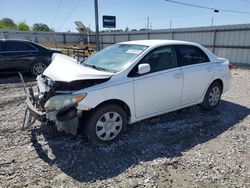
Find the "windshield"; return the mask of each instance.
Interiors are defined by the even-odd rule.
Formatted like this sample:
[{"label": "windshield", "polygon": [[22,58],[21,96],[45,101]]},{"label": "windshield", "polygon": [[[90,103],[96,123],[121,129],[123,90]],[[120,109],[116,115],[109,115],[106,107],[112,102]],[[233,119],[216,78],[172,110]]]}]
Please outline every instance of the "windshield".
[{"label": "windshield", "polygon": [[130,65],[148,46],[139,45],[127,44],[115,44],[100,51],[96,54],[95,55],[88,58],[84,63],[85,66],[90,66],[97,69],[100,69],[113,72],[117,72],[122,70]]}]

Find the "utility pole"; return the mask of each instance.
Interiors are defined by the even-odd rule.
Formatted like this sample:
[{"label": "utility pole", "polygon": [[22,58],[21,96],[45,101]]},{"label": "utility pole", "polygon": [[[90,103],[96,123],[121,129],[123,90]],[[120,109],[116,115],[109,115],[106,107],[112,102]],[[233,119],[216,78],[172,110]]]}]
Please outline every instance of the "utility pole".
[{"label": "utility pole", "polygon": [[99,19],[98,14],[98,0],[94,0],[95,14],[95,18],[96,32],[96,39],[97,51],[101,50],[100,49],[99,34],[99,23],[98,19],[99,21],[98,17]]},{"label": "utility pole", "polygon": [[147,17],[147,30],[149,30],[149,17]]},{"label": "utility pole", "polygon": [[170,20],[170,30],[172,27],[172,20]]},{"label": "utility pole", "polygon": [[213,26],[214,18],[212,16],[211,25],[212,26]]}]

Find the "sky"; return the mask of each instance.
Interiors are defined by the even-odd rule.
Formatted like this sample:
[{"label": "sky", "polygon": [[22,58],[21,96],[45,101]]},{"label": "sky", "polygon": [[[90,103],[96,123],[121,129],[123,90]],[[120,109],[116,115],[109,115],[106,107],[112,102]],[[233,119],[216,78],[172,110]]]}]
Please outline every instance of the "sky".
[{"label": "sky", "polygon": [[[130,29],[138,29],[145,28],[147,21],[147,17],[149,17],[149,22],[152,29],[166,29],[170,28],[170,21],[172,28],[192,27],[203,26],[210,26],[213,18],[213,25],[220,25],[250,23],[250,0],[177,0],[177,1],[199,5],[206,6],[217,9],[228,9],[249,12],[249,14],[245,14],[224,12],[215,13],[211,10],[209,10],[192,7],[171,3],[164,0],[98,0],[99,10],[99,22],[100,30],[102,30],[102,15],[109,15],[116,16],[116,29],[124,29],[127,27]],[[94,32],[95,28],[94,0],[0,0],[0,19],[6,17],[13,19],[16,23],[25,22],[31,26],[35,23],[45,23],[56,31],[65,32],[67,31],[76,32],[74,21],[82,21],[86,26],[91,28]]]}]

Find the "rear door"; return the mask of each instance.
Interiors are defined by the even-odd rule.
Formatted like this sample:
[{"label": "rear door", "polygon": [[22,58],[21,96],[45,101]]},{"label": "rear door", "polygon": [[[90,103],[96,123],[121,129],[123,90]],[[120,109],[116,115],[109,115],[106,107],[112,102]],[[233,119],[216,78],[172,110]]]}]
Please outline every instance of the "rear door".
[{"label": "rear door", "polygon": [[187,105],[185,104],[193,103],[198,100],[202,97],[208,85],[212,80],[214,75],[215,67],[213,63],[211,63],[208,57],[199,47],[190,45],[177,45],[176,48],[178,60],[182,68],[184,76],[183,89],[182,99],[181,101],[182,105]]},{"label": "rear door", "polygon": [[167,109],[175,107],[180,105],[182,88],[183,80],[183,76],[181,68],[177,66],[176,57],[174,47],[168,46],[160,47],[151,51],[148,55],[145,56],[140,63],[134,67],[134,73],[138,72],[138,65],[146,63],[150,65],[151,70],[149,73],[142,75],[134,74],[134,91],[135,105],[136,117],[140,118],[141,117],[150,115],[157,114]]},{"label": "rear door", "polygon": [[28,71],[31,64],[35,58],[38,52],[38,50],[34,47],[28,43],[24,41],[6,41],[3,43],[2,60],[2,65],[4,69],[6,72],[13,71],[22,71],[26,70]]}]

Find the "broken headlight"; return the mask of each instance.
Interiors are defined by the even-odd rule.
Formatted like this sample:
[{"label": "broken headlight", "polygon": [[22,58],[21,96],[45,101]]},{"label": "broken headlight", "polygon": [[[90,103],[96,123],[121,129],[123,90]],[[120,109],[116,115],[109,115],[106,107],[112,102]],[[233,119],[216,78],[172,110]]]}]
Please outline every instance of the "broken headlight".
[{"label": "broken headlight", "polygon": [[75,94],[58,95],[52,97],[46,102],[44,107],[46,111],[56,111],[60,110],[64,108],[70,107],[75,105],[79,102],[83,100],[86,96],[87,94],[85,93],[83,94],[79,94],[73,95]]}]

